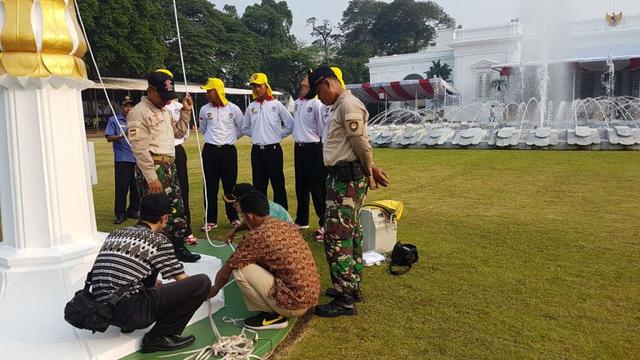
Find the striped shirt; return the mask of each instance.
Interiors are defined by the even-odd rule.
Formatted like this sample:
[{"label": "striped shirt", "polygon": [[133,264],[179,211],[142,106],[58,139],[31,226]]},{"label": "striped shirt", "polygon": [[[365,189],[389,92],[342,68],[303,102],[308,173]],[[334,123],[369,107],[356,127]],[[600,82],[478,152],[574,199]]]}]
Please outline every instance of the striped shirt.
[{"label": "striped shirt", "polygon": [[144,286],[142,281],[156,272],[160,273],[164,279],[169,279],[184,272],[183,265],[176,258],[172,244],[165,236],[159,233],[153,233],[144,223],[115,231],[108,236],[98,254],[92,269],[92,292],[97,302],[106,302],[121,286],[132,285],[128,293],[135,294]]}]

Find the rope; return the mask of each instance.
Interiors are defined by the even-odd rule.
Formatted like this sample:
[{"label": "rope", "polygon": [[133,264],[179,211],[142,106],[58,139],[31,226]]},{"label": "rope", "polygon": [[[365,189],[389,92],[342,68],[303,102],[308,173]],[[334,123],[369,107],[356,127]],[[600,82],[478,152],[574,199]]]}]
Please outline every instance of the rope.
[{"label": "rope", "polygon": [[95,70],[104,93],[110,109],[112,113],[116,123],[124,139],[131,149],[131,144],[128,138],[126,133],[117,118],[116,112],[110,100],[107,90],[105,86],[99,69],[90,43],[88,37],[80,12],[80,9],[78,5],[77,0],[74,0],[75,7],[76,11],[83,33]]},{"label": "rope", "polygon": [[[196,131],[196,140],[199,153],[200,167],[203,178],[205,213],[204,217],[205,229],[208,222],[207,215],[209,206],[208,199],[207,185],[202,155],[202,148],[200,140],[198,119],[196,118],[195,107],[192,105],[192,116],[194,120],[194,124]],[[185,89],[185,91],[188,95],[188,86],[186,74],[186,70],[181,39],[181,37],[176,0],[173,0],[173,6],[179,52]],[[208,229],[206,229],[205,234],[206,234],[206,238],[210,245],[217,248],[221,248],[227,246],[226,244],[220,245],[215,244],[210,237]],[[234,248],[230,243],[229,245],[233,250]]]},{"label": "rope", "polygon": [[[254,345],[259,339],[258,333],[252,330],[243,327],[240,334],[226,337],[221,335],[213,319],[213,309],[212,302],[208,300],[208,315],[210,324],[216,340],[210,345],[199,350],[185,353],[181,355],[193,354],[184,359],[187,360],[205,360],[215,356],[222,356],[222,360],[233,360],[256,359],[261,360],[261,358],[253,354],[254,349]],[[205,210],[205,224],[207,224],[208,200],[207,186],[202,155],[202,148],[199,135],[198,122],[195,112],[195,108],[193,105],[191,110],[196,132],[196,139],[199,153],[200,167],[203,178]],[[188,95],[188,86],[181,37],[176,0],[172,0],[173,6],[179,52],[183,76],[185,91]],[[207,241],[211,246],[219,248],[227,246],[226,244],[220,245],[214,244],[209,235],[209,231],[205,231]],[[236,325],[242,319],[232,319],[224,317],[223,321],[227,320]],[[230,242],[228,245],[234,251],[236,251]],[[252,333],[254,337],[248,337],[246,333]],[[223,289],[233,282],[231,281],[226,284]]]},{"label": "rope", "polygon": [[[255,331],[244,327],[243,319],[233,318],[225,316],[221,319],[224,323],[232,324],[242,327],[241,331],[238,335],[226,336],[222,336],[213,319],[213,305],[211,300],[207,301],[208,309],[208,318],[215,338],[212,344],[200,349],[173,354],[160,356],[160,358],[189,355],[184,360],[206,360],[215,356],[222,360],[251,360],[249,359],[263,360],[263,358],[253,354],[255,343],[260,340],[258,333]],[[223,289],[234,281],[234,279],[225,285]]]}]

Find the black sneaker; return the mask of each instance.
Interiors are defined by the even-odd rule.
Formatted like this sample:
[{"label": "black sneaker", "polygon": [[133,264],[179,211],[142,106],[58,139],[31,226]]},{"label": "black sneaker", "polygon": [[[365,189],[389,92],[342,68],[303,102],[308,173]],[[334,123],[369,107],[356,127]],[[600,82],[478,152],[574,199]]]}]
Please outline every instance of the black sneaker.
[{"label": "black sneaker", "polygon": [[250,329],[256,330],[277,329],[282,329],[288,327],[288,319],[285,317],[279,314],[264,312],[262,312],[257,315],[244,320],[244,326]]},{"label": "black sneaker", "polygon": [[322,317],[328,317],[349,316],[356,315],[357,313],[354,300],[352,296],[346,294],[342,294],[336,298],[329,303],[324,305],[320,305],[316,306],[315,310],[315,314]]},{"label": "black sneaker", "polygon": [[142,344],[141,351],[144,353],[159,351],[168,351],[180,349],[186,347],[190,345],[195,341],[195,337],[191,335],[184,337],[178,335],[166,336],[151,336],[147,333],[142,340]]},{"label": "black sneaker", "polygon": [[131,219],[135,219],[135,220],[139,219],[139,211],[129,211],[127,214],[128,218]]}]

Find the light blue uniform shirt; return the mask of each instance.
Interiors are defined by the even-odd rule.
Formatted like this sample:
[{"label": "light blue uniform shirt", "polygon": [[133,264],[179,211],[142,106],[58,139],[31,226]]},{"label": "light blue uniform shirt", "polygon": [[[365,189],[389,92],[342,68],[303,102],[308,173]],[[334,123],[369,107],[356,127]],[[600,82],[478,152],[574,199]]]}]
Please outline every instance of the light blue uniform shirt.
[{"label": "light blue uniform shirt", "polygon": [[[114,160],[116,162],[130,162],[135,163],[136,159],[133,153],[131,148],[125,139],[120,139],[120,140],[113,142]],[[107,124],[105,131],[105,136],[115,136],[122,135],[123,130],[126,134],[127,130],[127,122],[122,114],[118,114],[117,117],[122,128],[122,132],[114,116],[110,117]]]}]

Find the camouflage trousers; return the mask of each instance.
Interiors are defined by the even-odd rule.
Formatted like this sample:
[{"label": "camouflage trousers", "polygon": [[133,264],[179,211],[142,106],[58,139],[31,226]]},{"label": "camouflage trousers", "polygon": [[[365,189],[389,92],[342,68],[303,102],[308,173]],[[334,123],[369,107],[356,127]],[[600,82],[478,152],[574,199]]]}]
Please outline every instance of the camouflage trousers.
[{"label": "camouflage trousers", "polygon": [[342,293],[359,289],[363,267],[362,252],[362,246],[363,236],[359,214],[367,193],[367,183],[366,178],[346,182],[340,181],[336,176],[328,175],[326,182],[327,191],[326,200],[324,248],[329,267],[331,279],[334,288]]},{"label": "camouflage trousers", "polygon": [[[184,240],[187,235],[187,225],[185,211],[180,188],[179,183],[177,178],[176,167],[174,163],[155,161],[155,168],[158,179],[161,183],[164,191],[168,196],[171,202],[172,212],[170,213],[167,225],[162,233],[169,238],[174,245],[180,247],[184,246]],[[149,186],[140,169],[136,166],[136,180],[141,198],[149,194]]]}]

